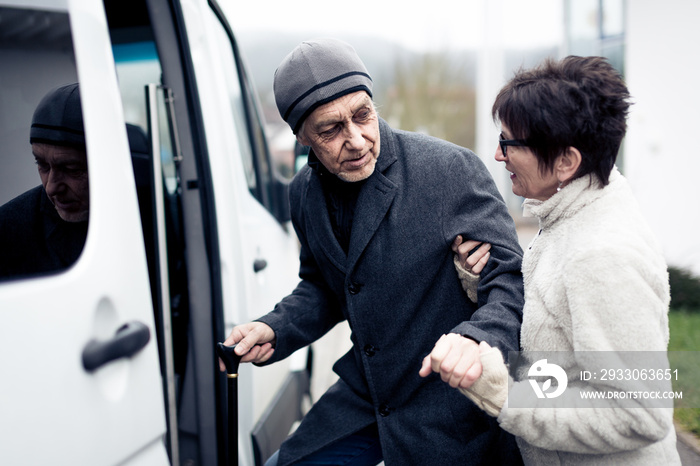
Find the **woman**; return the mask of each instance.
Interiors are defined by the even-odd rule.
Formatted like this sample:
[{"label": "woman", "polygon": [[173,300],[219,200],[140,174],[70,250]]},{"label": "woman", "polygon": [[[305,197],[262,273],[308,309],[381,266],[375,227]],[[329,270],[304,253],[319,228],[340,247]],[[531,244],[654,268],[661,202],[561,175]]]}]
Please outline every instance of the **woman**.
[{"label": "woman", "polygon": [[[626,128],[629,93],[619,74],[601,57],[570,57],[557,62],[548,60],[535,69],[518,72],[499,93],[492,108],[493,121],[500,121],[502,131],[495,157],[511,174],[512,192],[526,198],[525,209],[539,219],[540,231],[525,252],[522,266],[525,289],[525,302],[521,338],[522,353],[537,351],[566,352],[574,356],[561,364],[569,377],[569,392],[585,391],[575,378],[585,352],[653,351],[665,357],[669,337],[667,313],[669,301],[668,275],[661,251],[642,215],[628,184],[614,165]],[[501,427],[516,436],[526,464],[680,464],[672,421],[672,408],[635,407],[612,401],[602,408],[592,408],[581,401],[576,405],[551,398],[531,407],[512,406],[513,395],[533,390],[534,385],[521,370],[511,380],[499,350],[480,344],[482,375],[470,388],[460,390],[491,415],[496,416]],[[469,270],[476,258],[467,258],[468,242],[461,246],[456,243],[453,248],[458,254],[458,269]]]}]

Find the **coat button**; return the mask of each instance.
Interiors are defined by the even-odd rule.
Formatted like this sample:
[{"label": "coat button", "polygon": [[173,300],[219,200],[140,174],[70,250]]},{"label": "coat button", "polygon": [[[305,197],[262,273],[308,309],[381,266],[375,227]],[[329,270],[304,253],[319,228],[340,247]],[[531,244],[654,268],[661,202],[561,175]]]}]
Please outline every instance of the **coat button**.
[{"label": "coat button", "polygon": [[348,287],[348,290],[351,295],[355,295],[359,293],[362,285],[355,282],[351,282]]},{"label": "coat button", "polygon": [[369,344],[364,346],[364,350],[365,354],[369,357],[371,357],[375,355],[377,349],[373,346]]},{"label": "coat button", "polygon": [[383,404],[379,406],[379,411],[378,409],[379,414],[383,417],[387,417],[390,413],[391,412],[391,408],[388,406],[384,404]]}]

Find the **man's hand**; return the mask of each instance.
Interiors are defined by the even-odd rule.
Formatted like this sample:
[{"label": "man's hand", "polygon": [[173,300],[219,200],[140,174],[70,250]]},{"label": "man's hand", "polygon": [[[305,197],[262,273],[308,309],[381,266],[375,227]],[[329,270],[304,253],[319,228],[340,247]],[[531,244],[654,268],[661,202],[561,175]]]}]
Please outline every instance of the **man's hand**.
[{"label": "man's hand", "polygon": [[[272,355],[274,351],[273,345],[275,338],[275,333],[268,325],[261,322],[252,322],[234,327],[228,338],[224,341],[224,345],[229,346],[236,344],[235,352],[238,356],[242,355],[241,362],[246,362],[261,363],[267,361]],[[219,366],[222,373],[226,370],[223,362],[219,359]]]},{"label": "man's hand", "polygon": [[[452,245],[453,252],[459,256],[459,261],[463,268],[472,274],[479,275],[487,263],[490,255],[491,244],[473,240],[469,240],[463,241],[462,235],[457,235]],[[469,256],[470,251],[474,250],[478,245],[478,248]]]},{"label": "man's hand", "polygon": [[442,380],[454,388],[468,388],[478,379],[482,372],[480,357],[479,346],[475,341],[457,334],[452,333],[443,336],[437,341],[431,353],[424,358],[419,374],[422,377],[427,377],[432,371],[440,374]]}]

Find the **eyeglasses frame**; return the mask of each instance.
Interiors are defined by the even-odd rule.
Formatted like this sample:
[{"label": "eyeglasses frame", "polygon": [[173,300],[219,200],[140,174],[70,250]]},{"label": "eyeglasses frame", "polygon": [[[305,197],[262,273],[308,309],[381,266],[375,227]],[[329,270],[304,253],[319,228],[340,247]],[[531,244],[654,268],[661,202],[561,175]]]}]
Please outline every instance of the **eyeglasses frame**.
[{"label": "eyeglasses frame", "polygon": [[499,143],[503,156],[507,158],[507,146],[517,146],[526,147],[531,146],[530,140],[524,139],[503,139],[503,133],[499,133]]}]

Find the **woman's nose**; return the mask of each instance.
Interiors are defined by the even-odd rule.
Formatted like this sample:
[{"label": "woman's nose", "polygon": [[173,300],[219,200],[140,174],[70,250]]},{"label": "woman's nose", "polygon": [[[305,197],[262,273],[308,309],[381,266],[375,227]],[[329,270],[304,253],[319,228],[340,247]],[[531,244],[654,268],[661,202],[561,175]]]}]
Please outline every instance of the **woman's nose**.
[{"label": "woman's nose", "polygon": [[495,154],[495,160],[500,162],[504,162],[506,161],[506,157],[503,153],[499,144],[497,147]]}]

